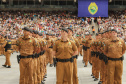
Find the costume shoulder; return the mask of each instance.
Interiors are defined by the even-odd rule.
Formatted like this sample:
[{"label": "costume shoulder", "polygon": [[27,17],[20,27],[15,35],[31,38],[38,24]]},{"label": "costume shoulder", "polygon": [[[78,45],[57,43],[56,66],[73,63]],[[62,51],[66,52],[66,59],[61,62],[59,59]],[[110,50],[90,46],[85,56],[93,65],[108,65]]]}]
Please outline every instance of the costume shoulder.
[{"label": "costume shoulder", "polygon": [[117,38],[121,41],[123,41],[125,40],[121,38]]}]

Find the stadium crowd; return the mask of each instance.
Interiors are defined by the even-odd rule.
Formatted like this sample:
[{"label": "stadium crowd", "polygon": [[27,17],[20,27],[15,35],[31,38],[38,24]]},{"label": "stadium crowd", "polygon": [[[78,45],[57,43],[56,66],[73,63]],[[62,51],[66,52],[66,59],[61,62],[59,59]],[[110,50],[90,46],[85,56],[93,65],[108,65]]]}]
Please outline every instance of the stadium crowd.
[{"label": "stadium crowd", "polygon": [[78,18],[74,13],[70,12],[59,12],[61,11],[57,12],[40,12],[36,11],[36,12],[17,11],[13,12],[15,11],[10,11],[6,12],[1,12],[0,15],[0,32],[1,30],[2,34],[6,35],[10,35],[12,37],[10,38],[15,38],[22,35],[23,34],[22,29],[22,28],[27,27],[32,28],[30,29],[36,30],[40,32],[42,32],[43,35],[47,33],[56,33],[54,34],[59,35],[60,33],[59,28],[66,27],[64,28],[70,27],[74,28],[74,32],[76,33],[77,32],[83,34],[84,34],[83,30],[85,30],[87,32],[89,29],[89,25],[87,21],[83,21],[85,20],[82,18]]},{"label": "stadium crowd", "polygon": [[[123,11],[113,11],[109,12],[109,17],[107,18],[100,18],[102,17],[97,18],[89,17],[91,18],[84,17],[86,18],[81,18],[77,17],[76,13],[74,13],[66,11],[60,12],[62,11],[51,11],[53,12],[37,11],[2,11],[0,13],[0,30],[1,34],[6,35],[10,35],[12,39],[13,38],[16,38],[22,35],[23,34],[22,29],[22,28],[27,27],[34,29],[32,30],[37,30],[43,34],[50,33],[54,34],[58,36],[59,35],[60,37],[60,33],[59,28],[63,28],[62,27],[66,28],[70,27],[74,29],[74,34],[82,34],[82,36],[87,33],[91,32],[91,28],[89,28],[89,26],[92,22],[93,27],[95,25],[94,22],[97,22],[98,24],[98,31],[100,32],[104,31],[108,29],[113,29],[113,28],[117,29],[119,37],[126,38],[125,36],[126,34],[125,30],[126,26],[126,12],[125,10]],[[92,29],[93,31],[93,28]]]}]

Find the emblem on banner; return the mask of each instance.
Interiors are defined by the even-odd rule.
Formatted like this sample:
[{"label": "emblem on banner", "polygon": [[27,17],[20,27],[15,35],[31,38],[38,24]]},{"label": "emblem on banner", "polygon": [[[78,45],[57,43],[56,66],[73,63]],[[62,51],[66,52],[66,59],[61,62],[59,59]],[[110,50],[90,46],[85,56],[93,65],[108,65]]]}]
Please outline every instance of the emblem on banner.
[{"label": "emblem on banner", "polygon": [[97,13],[98,9],[98,7],[95,2],[91,2],[91,3],[88,7],[88,9],[89,13],[93,15]]}]

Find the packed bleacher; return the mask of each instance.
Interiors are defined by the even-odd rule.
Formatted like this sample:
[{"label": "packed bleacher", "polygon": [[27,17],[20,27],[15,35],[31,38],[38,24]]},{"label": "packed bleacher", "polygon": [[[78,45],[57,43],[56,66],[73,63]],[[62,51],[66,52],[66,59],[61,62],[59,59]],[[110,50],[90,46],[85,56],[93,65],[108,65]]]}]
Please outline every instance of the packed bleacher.
[{"label": "packed bleacher", "polygon": [[43,34],[44,35],[47,33],[55,34],[56,36],[60,36],[60,32],[59,28],[66,28],[70,27],[74,29],[74,33],[75,35],[80,34],[82,35],[90,33],[94,31],[95,33],[95,29],[92,25],[92,28],[88,27],[92,24],[93,25],[95,25],[96,21],[98,24],[98,32],[102,32],[106,30],[113,29],[117,29],[118,33],[118,36],[122,38],[126,38],[125,36],[126,34],[125,30],[126,26],[126,11],[124,10],[122,11],[109,11],[109,16],[108,18],[104,18],[98,17],[100,18],[87,17],[79,18],[76,13],[68,11],[54,11],[50,12],[40,11],[1,11],[0,14],[0,34],[5,35],[10,35],[12,39],[13,38],[17,38],[20,37],[23,33],[22,28],[27,27],[32,28],[30,29],[36,30]]}]

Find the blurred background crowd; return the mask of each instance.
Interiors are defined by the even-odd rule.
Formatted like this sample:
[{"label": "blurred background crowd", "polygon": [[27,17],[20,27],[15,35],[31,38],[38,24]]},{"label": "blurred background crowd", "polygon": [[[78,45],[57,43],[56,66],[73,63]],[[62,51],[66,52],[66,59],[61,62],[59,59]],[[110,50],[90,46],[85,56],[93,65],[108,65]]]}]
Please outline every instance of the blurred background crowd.
[{"label": "blurred background crowd", "polygon": [[27,27],[32,28],[30,29],[36,30],[43,34],[44,35],[47,33],[54,34],[58,37],[60,37],[60,32],[59,28],[66,28],[70,27],[73,28],[75,37],[77,34],[84,36],[84,34],[88,34],[89,33],[93,34],[97,33],[94,31],[96,31],[94,27],[96,24],[98,27],[98,32],[102,32],[106,30],[112,29],[116,29],[118,32],[118,36],[124,39],[126,39],[126,10],[120,11],[109,11],[109,17],[107,18],[103,18],[99,17],[97,18],[89,17],[85,17],[81,18],[77,17],[77,13],[68,11],[54,11],[50,12],[40,11],[20,11],[16,10],[18,11],[0,11],[0,34],[4,35],[10,35],[11,38],[14,39],[19,37],[23,35],[23,31],[22,28]]}]

